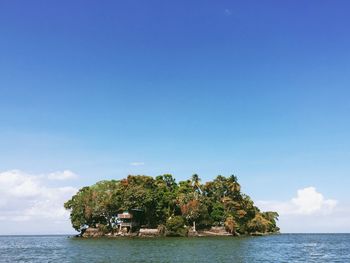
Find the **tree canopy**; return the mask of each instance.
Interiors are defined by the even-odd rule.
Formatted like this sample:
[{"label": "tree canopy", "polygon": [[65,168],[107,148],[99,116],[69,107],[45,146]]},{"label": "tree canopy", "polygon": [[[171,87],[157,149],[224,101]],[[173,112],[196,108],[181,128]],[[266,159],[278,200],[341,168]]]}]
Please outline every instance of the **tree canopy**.
[{"label": "tree canopy", "polygon": [[63,206],[70,211],[70,216],[73,228],[78,231],[82,232],[89,227],[103,226],[112,232],[117,214],[125,210],[142,209],[144,213],[142,224],[148,227],[166,226],[173,234],[176,225],[183,230],[188,226],[193,226],[193,230],[209,228],[213,226],[224,226],[228,232],[233,234],[266,233],[273,233],[279,231],[276,222],[278,214],[272,211],[262,212],[254,204],[250,197],[242,193],[236,176],[232,175],[228,177],[218,175],[214,180],[202,184],[199,177],[196,173],[189,180],[177,182],[170,173],[154,177],[140,175],[129,175],[126,179],[119,180],[101,181],[91,186],[82,188],[69,200]]}]

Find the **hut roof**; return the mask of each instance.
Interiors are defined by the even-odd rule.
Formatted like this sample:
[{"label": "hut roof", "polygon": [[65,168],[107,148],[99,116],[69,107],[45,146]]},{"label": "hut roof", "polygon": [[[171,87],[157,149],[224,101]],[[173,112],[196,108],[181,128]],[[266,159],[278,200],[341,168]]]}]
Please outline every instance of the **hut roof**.
[{"label": "hut roof", "polygon": [[133,218],[133,215],[129,213],[125,213],[125,212],[121,214],[118,214],[118,218],[123,219],[129,219]]}]

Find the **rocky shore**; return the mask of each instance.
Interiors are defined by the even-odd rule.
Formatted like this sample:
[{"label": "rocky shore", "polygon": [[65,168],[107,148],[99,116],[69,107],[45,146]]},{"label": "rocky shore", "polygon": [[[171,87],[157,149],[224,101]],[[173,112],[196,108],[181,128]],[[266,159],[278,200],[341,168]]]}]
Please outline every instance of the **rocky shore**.
[{"label": "rocky shore", "polygon": [[[132,232],[119,231],[104,233],[101,229],[96,228],[88,227],[80,237],[86,238],[113,237],[157,237],[168,236],[166,232],[163,228],[159,227],[160,228],[142,228],[136,231]],[[239,234],[232,234],[226,231],[225,227],[211,227],[210,229],[204,230],[194,231],[191,229],[188,230],[186,236],[189,237],[194,237],[217,236],[236,236]]]}]

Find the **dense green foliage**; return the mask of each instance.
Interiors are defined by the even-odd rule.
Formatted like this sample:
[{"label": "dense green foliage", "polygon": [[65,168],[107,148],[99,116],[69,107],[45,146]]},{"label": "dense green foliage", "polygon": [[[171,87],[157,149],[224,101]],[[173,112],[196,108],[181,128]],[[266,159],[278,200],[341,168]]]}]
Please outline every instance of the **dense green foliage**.
[{"label": "dense green foliage", "polygon": [[187,230],[185,227],[185,221],[183,217],[181,216],[172,216],[174,217],[169,217],[167,221],[166,222],[166,235],[169,236],[184,236],[187,234]]},{"label": "dense green foliage", "polygon": [[72,226],[78,231],[83,232],[88,227],[102,226],[112,232],[117,214],[123,211],[138,208],[144,211],[142,224],[148,227],[155,227],[159,225],[165,225],[169,234],[186,233],[186,226],[192,226],[193,230],[205,229],[214,226],[224,226],[229,233],[236,234],[245,234],[258,232],[263,233],[273,233],[279,230],[275,223],[279,215],[275,212],[261,212],[254,204],[250,197],[242,193],[240,185],[234,175],[227,177],[219,175],[212,181],[201,184],[200,179],[196,174],[189,180],[176,183],[172,175],[166,174],[155,178],[147,176],[130,176],[121,180],[101,181],[92,186],[83,188],[63,205],[70,211]]}]

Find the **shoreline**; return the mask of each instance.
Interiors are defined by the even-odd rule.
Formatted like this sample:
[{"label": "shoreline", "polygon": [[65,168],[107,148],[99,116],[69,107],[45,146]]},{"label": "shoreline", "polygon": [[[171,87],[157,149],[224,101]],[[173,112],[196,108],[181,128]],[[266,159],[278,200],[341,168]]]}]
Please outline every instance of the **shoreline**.
[{"label": "shoreline", "polygon": [[184,235],[174,235],[170,233],[160,231],[159,229],[153,228],[142,228],[136,231],[132,232],[121,232],[123,231],[115,232],[109,232],[105,233],[101,231],[97,228],[89,228],[85,230],[83,234],[78,234],[73,237],[86,239],[93,238],[155,238],[162,237],[166,238],[177,237],[187,238],[200,237],[241,237],[260,236],[264,236],[280,234],[279,232],[272,232],[262,233],[258,232],[242,234],[235,233],[233,234],[226,231],[224,227],[214,227],[214,228],[202,230],[194,231],[188,228],[187,231]]}]

